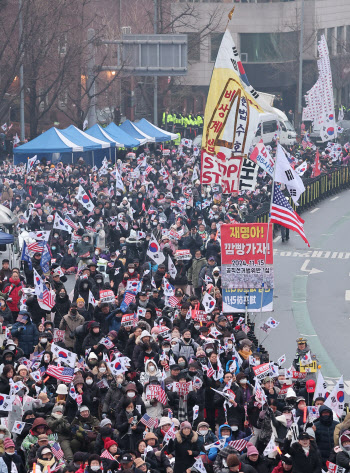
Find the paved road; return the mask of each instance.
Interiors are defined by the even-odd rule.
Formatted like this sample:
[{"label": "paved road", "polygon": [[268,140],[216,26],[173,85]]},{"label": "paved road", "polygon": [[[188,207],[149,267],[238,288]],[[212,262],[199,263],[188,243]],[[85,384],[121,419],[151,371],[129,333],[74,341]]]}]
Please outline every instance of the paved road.
[{"label": "paved road", "polygon": [[[319,203],[317,207],[303,213],[305,231],[310,243],[310,249],[296,233],[290,231],[290,241],[282,243],[280,236],[275,237],[274,250],[275,294],[273,315],[281,324],[272,330],[264,343],[268,350],[272,359],[276,359],[285,353],[287,357],[285,367],[289,367],[294,355],[296,347],[295,339],[301,334],[306,335],[314,352],[322,366],[322,372],[331,384],[343,373],[347,391],[350,395],[350,365],[347,358],[350,328],[350,246],[349,242],[350,228],[350,190],[345,190],[336,196]],[[262,318],[266,320],[272,314],[264,314]],[[258,336],[263,340],[263,331]],[[256,321],[260,326],[260,317]]]}]

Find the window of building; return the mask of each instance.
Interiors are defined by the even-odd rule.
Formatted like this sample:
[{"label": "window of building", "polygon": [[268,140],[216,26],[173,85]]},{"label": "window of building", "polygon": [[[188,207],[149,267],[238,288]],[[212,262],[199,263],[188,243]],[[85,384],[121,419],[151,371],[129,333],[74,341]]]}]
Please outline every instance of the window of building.
[{"label": "window of building", "polygon": [[350,26],[346,26],[346,52],[349,53],[350,51]]},{"label": "window of building", "polygon": [[185,33],[187,34],[188,44],[188,60],[191,61],[200,61],[200,34],[198,33]]},{"label": "window of building", "polygon": [[334,55],[334,50],[333,46],[335,41],[335,29],[334,27],[332,28],[328,28],[327,31],[327,42],[329,53],[330,56]]},{"label": "window of building", "polygon": [[246,55],[247,62],[278,62],[292,60],[296,59],[295,54],[297,53],[296,49],[291,47],[291,44],[297,44],[297,32],[289,32],[285,33],[240,33],[240,47],[241,53],[245,53]]},{"label": "window of building", "polygon": [[217,55],[223,36],[224,33],[212,33],[210,36],[210,41],[211,45],[210,56],[212,62],[215,62]]},{"label": "window of building", "polygon": [[339,26],[341,27],[337,27],[337,54],[341,54],[343,52],[344,42],[344,26]]}]

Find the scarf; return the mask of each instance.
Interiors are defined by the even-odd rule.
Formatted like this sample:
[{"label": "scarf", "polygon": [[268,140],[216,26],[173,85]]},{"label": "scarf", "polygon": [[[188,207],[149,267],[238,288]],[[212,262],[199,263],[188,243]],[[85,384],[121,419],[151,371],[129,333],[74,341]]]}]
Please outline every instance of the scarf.
[{"label": "scarf", "polygon": [[48,466],[50,467],[50,471],[53,464],[54,466],[55,461],[56,461],[54,456],[51,460],[46,460],[38,459],[37,461],[41,466],[42,464],[42,473],[47,472],[48,470]]},{"label": "scarf", "polygon": [[241,357],[245,360],[247,360],[249,357],[250,356],[252,355],[252,351],[250,349],[248,353],[246,352],[241,351],[243,350],[239,350],[239,352],[238,352]]}]

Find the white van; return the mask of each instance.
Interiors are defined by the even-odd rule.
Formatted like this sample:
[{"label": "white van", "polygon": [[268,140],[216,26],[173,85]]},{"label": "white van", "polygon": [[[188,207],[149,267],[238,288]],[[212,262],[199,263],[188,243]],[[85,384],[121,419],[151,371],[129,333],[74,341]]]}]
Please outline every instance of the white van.
[{"label": "white van", "polygon": [[253,144],[256,145],[262,138],[265,145],[272,143],[275,136],[277,134],[279,141],[281,145],[294,145],[296,142],[296,132],[292,124],[288,120],[287,116],[280,110],[273,108],[275,113],[264,113],[260,114],[260,119],[258,128],[254,139],[253,140]]}]

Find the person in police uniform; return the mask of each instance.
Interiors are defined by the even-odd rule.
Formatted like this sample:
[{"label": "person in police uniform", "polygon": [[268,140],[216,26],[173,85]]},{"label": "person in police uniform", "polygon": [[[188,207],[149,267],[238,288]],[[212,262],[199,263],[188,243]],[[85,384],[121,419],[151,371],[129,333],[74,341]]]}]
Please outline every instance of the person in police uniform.
[{"label": "person in police uniform", "polygon": [[297,348],[295,356],[293,361],[293,365],[297,371],[300,371],[300,358],[307,354],[310,350],[311,353],[311,349],[307,343],[307,339],[304,337],[300,337],[296,340],[297,346]]}]

